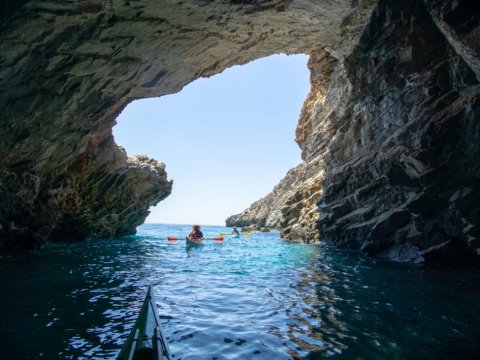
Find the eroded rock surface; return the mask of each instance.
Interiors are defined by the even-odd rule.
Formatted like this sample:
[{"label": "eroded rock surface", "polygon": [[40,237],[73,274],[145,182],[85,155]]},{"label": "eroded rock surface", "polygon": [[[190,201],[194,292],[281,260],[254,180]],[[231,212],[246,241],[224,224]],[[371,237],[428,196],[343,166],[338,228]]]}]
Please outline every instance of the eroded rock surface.
[{"label": "eroded rock surface", "polygon": [[[480,154],[480,104],[478,74],[480,35],[480,7],[468,1],[381,1],[374,12],[357,48],[346,58],[333,58],[314,53],[309,63],[312,73],[312,90],[305,104],[297,130],[297,139],[306,163],[321,160],[325,175],[312,185],[321,194],[318,199],[320,239],[334,245],[360,249],[368,253],[398,261],[461,261],[473,254],[480,254],[480,186],[480,164],[477,160]],[[281,196],[269,195],[278,198],[281,206],[287,205]],[[285,232],[286,236],[300,237],[298,233]],[[298,216],[297,225],[302,224],[302,217]]]},{"label": "eroded rock surface", "polygon": [[468,46],[462,47],[450,40],[457,35],[455,28],[449,28],[451,36],[445,36],[445,30],[438,27],[438,22],[449,21],[458,24],[465,37],[479,40],[479,12],[470,2],[443,2],[443,12],[436,11],[440,3],[436,1],[398,3],[394,1],[384,1],[376,9],[357,49],[337,69],[343,74],[340,86],[348,84],[348,100],[328,115],[328,121],[336,132],[325,151],[327,178],[323,185],[324,193],[320,203],[321,216],[319,226],[323,239],[337,245],[360,245],[363,251],[401,261],[421,261],[464,249],[466,254],[480,252],[480,239],[476,233],[480,219],[479,205],[480,195],[479,189],[480,168],[477,159],[480,154],[480,89],[476,74],[477,68],[467,61],[471,55]]},{"label": "eroded rock surface", "polygon": [[317,202],[321,194],[321,185],[324,174],[323,170],[318,161],[312,161],[308,163],[304,162],[289,171],[283,180],[265,197],[253,203],[250,207],[240,214],[229,217],[226,221],[226,226],[233,226],[233,225],[245,227],[249,225],[254,225],[260,228],[264,227],[280,229],[285,238],[306,242],[314,242],[318,240],[318,231],[316,227],[316,222],[319,216]]}]

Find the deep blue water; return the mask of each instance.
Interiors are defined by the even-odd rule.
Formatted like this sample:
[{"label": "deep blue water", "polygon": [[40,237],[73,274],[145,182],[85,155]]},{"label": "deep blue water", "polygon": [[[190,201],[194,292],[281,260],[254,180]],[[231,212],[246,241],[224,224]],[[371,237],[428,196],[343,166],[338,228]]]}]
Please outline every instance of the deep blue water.
[{"label": "deep blue water", "polygon": [[[237,239],[228,238],[221,244],[208,240],[204,246],[188,248],[182,240],[171,244],[165,238],[170,235],[183,237],[189,231],[189,226],[143,225],[137,235],[113,240],[96,240],[75,244],[57,244],[49,246],[38,253],[19,257],[5,256],[0,257],[0,302],[1,316],[0,343],[1,359],[104,359],[115,358],[138,313],[148,285],[153,284],[164,331],[175,359],[317,359],[327,357],[334,359],[479,359],[480,351],[480,274],[478,270],[445,270],[375,261],[354,253],[339,251],[316,245],[293,244],[282,241],[276,232],[254,235]],[[217,236],[225,227],[202,227],[206,236]]]}]

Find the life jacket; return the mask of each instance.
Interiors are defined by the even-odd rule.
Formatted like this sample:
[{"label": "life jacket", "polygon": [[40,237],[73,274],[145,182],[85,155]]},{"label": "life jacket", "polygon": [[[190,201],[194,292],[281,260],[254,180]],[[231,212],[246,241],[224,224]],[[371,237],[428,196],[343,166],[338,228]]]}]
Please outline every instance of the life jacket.
[{"label": "life jacket", "polygon": [[192,230],[191,234],[190,232],[190,237],[195,238],[199,238],[203,237],[203,233],[199,230]]}]

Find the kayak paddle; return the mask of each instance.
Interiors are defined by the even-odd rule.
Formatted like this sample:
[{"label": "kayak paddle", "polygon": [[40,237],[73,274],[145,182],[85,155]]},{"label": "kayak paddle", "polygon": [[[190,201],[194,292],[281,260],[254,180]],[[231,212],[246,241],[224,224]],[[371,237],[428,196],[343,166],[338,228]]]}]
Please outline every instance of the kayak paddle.
[{"label": "kayak paddle", "polygon": [[240,233],[242,234],[228,234],[223,232],[219,234],[222,236],[229,236],[242,235],[248,237],[252,235],[249,233],[244,233],[246,234]]},{"label": "kayak paddle", "polygon": [[[168,237],[167,238],[168,241],[173,241],[171,242],[179,240],[181,238],[177,237],[170,236]],[[215,237],[213,238],[204,238],[207,239],[219,241],[221,241],[225,239],[222,237]]]}]

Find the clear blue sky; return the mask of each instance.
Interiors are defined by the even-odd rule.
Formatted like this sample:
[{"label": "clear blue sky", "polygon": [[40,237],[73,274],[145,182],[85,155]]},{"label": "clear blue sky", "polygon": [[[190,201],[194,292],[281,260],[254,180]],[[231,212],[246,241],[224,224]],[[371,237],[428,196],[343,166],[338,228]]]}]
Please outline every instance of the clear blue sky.
[{"label": "clear blue sky", "polygon": [[172,195],[152,209],[146,222],[153,223],[224,225],[226,217],[243,211],[253,202],[266,195],[284,176],[289,169],[300,163],[300,149],[294,140],[296,126],[301,108],[310,88],[308,70],[306,65],[308,58],[304,55],[275,55],[240,66],[235,66],[213,77],[200,79],[188,85],[179,93],[158,98],[145,99],[132,102],[118,117],[114,132],[115,141],[125,148],[128,155],[145,155],[165,163],[169,178],[174,180]]}]

